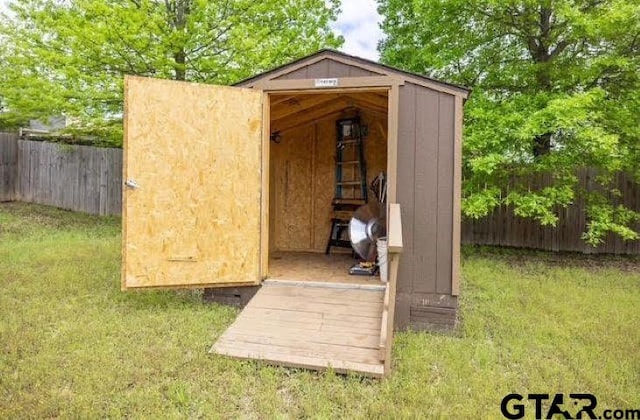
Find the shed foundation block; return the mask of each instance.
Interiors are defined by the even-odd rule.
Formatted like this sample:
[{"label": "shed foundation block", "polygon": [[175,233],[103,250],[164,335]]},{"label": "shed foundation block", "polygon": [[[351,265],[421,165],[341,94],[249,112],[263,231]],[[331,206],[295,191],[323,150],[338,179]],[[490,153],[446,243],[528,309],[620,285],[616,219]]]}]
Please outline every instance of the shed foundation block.
[{"label": "shed foundation block", "polygon": [[458,301],[456,297],[450,295],[410,293],[398,293],[396,303],[396,313],[395,326],[397,330],[411,329],[417,331],[449,332],[455,328],[457,324]]},{"label": "shed foundation block", "polygon": [[216,303],[234,306],[242,308],[247,305],[260,288],[260,286],[255,286],[251,287],[216,288],[204,288],[203,301],[206,303]]}]

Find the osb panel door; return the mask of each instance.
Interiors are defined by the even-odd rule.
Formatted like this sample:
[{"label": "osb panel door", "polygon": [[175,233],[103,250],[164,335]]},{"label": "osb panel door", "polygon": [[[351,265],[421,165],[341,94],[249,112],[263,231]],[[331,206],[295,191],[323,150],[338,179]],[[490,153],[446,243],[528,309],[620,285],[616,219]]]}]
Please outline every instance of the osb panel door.
[{"label": "osb panel door", "polygon": [[123,206],[123,288],[205,286],[222,286],[257,283],[260,279],[261,162],[262,134],[262,92],[256,90],[206,85],[136,77],[128,77],[125,81],[124,199]]}]

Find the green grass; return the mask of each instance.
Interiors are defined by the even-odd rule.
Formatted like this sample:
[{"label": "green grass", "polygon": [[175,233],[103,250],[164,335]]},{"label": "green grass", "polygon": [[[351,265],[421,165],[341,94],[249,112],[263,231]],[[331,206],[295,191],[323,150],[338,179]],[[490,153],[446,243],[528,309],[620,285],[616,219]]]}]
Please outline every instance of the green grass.
[{"label": "green grass", "polygon": [[484,249],[464,249],[461,324],[454,334],[398,333],[394,349],[395,372],[390,379],[382,381],[266,366],[258,362],[237,361],[207,354],[209,347],[238,314],[234,308],[203,304],[197,291],[166,291],[120,292],[120,228],[118,219],[93,217],[35,205],[1,204],[0,211],[0,418],[51,417],[112,417],[155,418],[235,417],[256,418],[287,417],[432,417],[450,415],[460,418],[499,417],[501,397],[510,392],[527,393],[591,392],[598,397],[598,408],[640,408],[640,261],[632,258],[604,258]]}]

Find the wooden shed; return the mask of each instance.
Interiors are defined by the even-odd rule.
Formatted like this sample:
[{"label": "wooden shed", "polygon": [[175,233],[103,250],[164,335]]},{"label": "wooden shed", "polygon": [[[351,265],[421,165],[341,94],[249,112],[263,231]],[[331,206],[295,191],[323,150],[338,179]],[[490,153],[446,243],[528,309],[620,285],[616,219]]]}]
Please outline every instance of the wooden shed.
[{"label": "wooden shed", "polygon": [[[322,51],[228,87],[131,77],[125,79],[125,113],[122,289],[161,287],[206,287],[205,297],[213,301],[246,305],[236,321],[214,346],[214,351],[235,357],[264,359],[281,365],[356,371],[373,376],[388,374],[393,330],[406,328],[440,330],[455,326],[459,286],[461,153],[463,108],[468,89],[330,50]],[[336,184],[336,122],[357,118],[363,128],[367,184],[380,172],[387,176],[386,211],[390,266],[388,283],[373,277],[350,276],[347,272],[353,260],[348,249],[325,253],[332,225]],[[348,174],[348,162],[339,162]]]}]

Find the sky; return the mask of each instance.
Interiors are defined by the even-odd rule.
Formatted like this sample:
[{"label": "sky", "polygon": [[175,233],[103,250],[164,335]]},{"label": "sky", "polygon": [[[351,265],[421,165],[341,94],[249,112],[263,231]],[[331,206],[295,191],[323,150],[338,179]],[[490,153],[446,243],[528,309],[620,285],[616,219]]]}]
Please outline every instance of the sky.
[{"label": "sky", "polygon": [[379,55],[376,49],[378,41],[382,38],[382,32],[379,26],[381,18],[377,12],[377,5],[375,0],[342,0],[341,13],[336,22],[332,25],[335,32],[339,33],[346,39],[341,49],[345,53],[373,60],[377,60]]},{"label": "sky", "polygon": [[[345,41],[341,49],[345,53],[373,60],[377,60],[379,55],[376,49],[378,41],[382,38],[382,32],[378,25],[381,19],[377,12],[376,0],[342,0],[341,7],[342,11],[336,22],[332,25],[333,30],[344,37]],[[0,0],[0,11],[4,10],[8,0]]]}]

